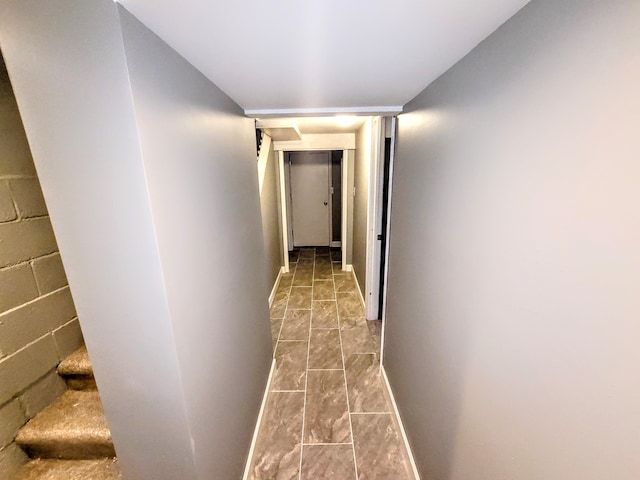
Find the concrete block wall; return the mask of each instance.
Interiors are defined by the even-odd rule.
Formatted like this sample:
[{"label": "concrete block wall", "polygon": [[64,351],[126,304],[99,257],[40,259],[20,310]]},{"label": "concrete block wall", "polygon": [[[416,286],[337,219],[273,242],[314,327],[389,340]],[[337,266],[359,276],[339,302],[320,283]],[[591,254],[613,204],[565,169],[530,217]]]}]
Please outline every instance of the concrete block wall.
[{"label": "concrete block wall", "polygon": [[24,453],[13,441],[19,428],[62,393],[65,389],[64,382],[57,376],[55,369],[60,360],[82,345],[83,339],[62,263],[17,106],[2,57],[0,55],[0,480],[8,479],[26,460]]}]

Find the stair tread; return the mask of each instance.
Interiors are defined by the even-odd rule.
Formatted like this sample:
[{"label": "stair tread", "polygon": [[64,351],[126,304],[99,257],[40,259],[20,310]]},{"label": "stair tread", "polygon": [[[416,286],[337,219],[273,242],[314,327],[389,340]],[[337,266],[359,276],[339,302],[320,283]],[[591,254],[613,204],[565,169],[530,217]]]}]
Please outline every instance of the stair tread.
[{"label": "stair tread", "polygon": [[58,366],[58,373],[62,376],[78,375],[85,376],[92,376],[93,372],[92,365],[90,361],[86,346],[83,346],[64,359]]},{"label": "stair tread", "polygon": [[119,480],[122,478],[117,460],[109,458],[110,459],[86,460],[63,460],[37,459],[30,462],[23,467],[18,474],[15,480]]},{"label": "stair tread", "polygon": [[68,390],[57,400],[37,415],[20,430],[16,438],[17,443],[25,448],[32,456],[39,457],[70,458],[74,459],[87,458],[111,457],[115,455],[110,432],[104,413],[98,391],[82,391]]}]

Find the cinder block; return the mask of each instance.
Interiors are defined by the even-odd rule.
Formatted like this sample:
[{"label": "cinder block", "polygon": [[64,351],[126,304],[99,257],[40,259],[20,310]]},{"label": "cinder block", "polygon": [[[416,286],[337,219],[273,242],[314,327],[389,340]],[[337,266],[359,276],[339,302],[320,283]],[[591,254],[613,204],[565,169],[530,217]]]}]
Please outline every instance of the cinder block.
[{"label": "cinder block", "polygon": [[68,284],[60,254],[56,252],[55,254],[36,259],[32,263],[33,270],[37,284],[42,295],[58,289]]},{"label": "cinder block", "polygon": [[18,400],[25,414],[27,419],[31,419],[60,396],[66,391],[66,383],[54,370],[31,386],[20,396]]},{"label": "cinder block", "polygon": [[59,359],[62,360],[84,345],[84,339],[78,319],[76,318],[53,332],[54,338],[56,345]]},{"label": "cinder block", "polygon": [[48,217],[34,219],[17,222],[0,224],[0,268],[56,252],[58,250],[54,234]]},{"label": "cinder block", "polygon": [[21,448],[16,443],[11,443],[0,451],[0,470],[1,480],[8,480],[16,478],[17,473],[29,460],[27,456]]},{"label": "cinder block", "polygon": [[9,78],[1,53],[0,54],[0,95],[9,95],[13,96],[13,95]]},{"label": "cinder block", "polygon": [[38,297],[39,293],[33,273],[29,264],[23,264],[18,266],[6,268],[0,270],[0,314],[8,310]]},{"label": "cinder block", "polygon": [[4,359],[0,360],[0,404],[12,399],[16,394],[22,391],[53,369],[58,364],[58,359],[54,340],[52,335],[46,335],[37,341],[31,344],[27,347]]},{"label": "cinder block", "polygon": [[19,214],[21,218],[27,218],[45,216],[48,214],[41,187],[37,178],[22,178],[20,179],[13,179],[9,181],[10,188]]},{"label": "cinder block", "polygon": [[0,408],[0,449],[13,442],[18,431],[27,421],[27,419],[18,401],[14,399]]},{"label": "cinder block", "polygon": [[0,131],[10,130],[18,127],[23,129],[23,126],[21,118],[15,98],[11,95],[5,96],[4,97],[0,91]]},{"label": "cinder block", "polygon": [[15,128],[0,131],[0,176],[12,175],[36,176],[35,168],[27,140],[22,125],[20,125]]},{"label": "cinder block", "polygon": [[0,181],[0,222],[5,222],[15,220],[17,217],[16,213],[9,188],[7,182],[3,181]]},{"label": "cinder block", "polygon": [[30,303],[4,314],[0,315],[0,356],[10,355],[29,343],[69,322],[76,317],[75,307],[68,287],[39,298]]}]

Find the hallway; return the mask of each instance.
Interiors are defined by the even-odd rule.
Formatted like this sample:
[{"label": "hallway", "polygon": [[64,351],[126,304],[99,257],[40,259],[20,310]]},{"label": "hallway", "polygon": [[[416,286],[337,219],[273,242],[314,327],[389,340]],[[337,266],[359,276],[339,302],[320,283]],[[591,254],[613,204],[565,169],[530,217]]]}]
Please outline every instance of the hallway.
[{"label": "hallway", "polygon": [[357,289],[351,273],[341,271],[340,251],[319,247],[296,250],[290,254],[290,273],[283,275],[271,308],[272,335],[275,349],[276,365],[248,477],[252,480],[283,479],[411,479],[400,432],[394,422],[393,410],[386,396],[379,368],[381,322],[366,322]]}]

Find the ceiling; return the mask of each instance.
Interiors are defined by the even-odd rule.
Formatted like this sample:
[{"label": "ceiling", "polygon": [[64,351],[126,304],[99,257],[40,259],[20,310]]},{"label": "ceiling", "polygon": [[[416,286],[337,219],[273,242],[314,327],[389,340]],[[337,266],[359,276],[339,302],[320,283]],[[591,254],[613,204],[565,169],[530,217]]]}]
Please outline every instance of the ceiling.
[{"label": "ceiling", "polygon": [[526,4],[528,0],[281,0],[262,1],[232,0],[118,0],[125,7],[237,102],[248,115],[361,112],[377,113],[398,110]]}]

